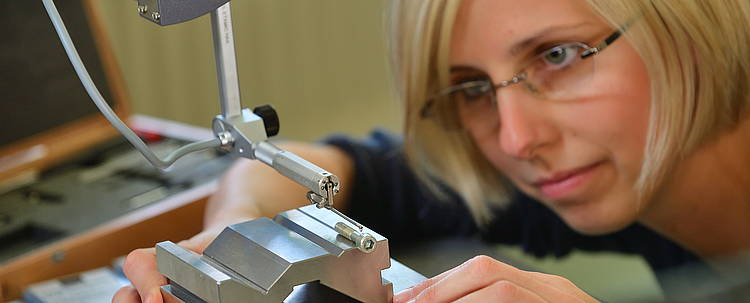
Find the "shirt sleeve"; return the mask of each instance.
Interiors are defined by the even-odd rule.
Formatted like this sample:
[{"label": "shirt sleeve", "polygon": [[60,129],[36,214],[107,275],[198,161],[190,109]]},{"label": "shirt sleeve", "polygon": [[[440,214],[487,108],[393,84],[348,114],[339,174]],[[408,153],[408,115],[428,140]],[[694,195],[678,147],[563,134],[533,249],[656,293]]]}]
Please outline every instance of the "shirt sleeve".
[{"label": "shirt sleeve", "polygon": [[326,138],[323,142],[334,146],[342,150],[352,158],[354,165],[354,177],[350,184],[344,184],[340,186],[351,186],[349,214],[358,221],[388,238],[391,244],[423,238],[459,236],[468,236],[476,234],[477,230],[467,207],[454,195],[447,199],[439,199],[420,183],[406,163],[402,150],[402,142],[400,138],[381,130],[376,130],[363,140],[353,140],[345,136],[337,135]]}]

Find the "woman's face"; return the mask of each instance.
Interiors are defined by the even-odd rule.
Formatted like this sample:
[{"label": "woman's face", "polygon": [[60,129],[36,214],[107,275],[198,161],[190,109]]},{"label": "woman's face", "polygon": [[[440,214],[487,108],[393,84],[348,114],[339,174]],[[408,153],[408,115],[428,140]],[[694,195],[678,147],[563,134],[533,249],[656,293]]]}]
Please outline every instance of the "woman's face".
[{"label": "woman's face", "polygon": [[[541,201],[557,213],[573,228],[583,233],[598,234],[619,229],[633,222],[646,205],[639,205],[633,188],[640,171],[647,129],[650,99],[649,81],[644,64],[626,39],[620,38],[600,53],[585,60],[594,60],[594,70],[586,82],[575,87],[574,98],[558,101],[536,97],[519,84],[497,90],[496,121],[468,129],[476,144],[486,158],[525,193]],[[509,79],[533,56],[560,43],[581,42],[593,47],[614,31],[589,9],[584,0],[463,0],[453,30],[450,59],[452,67],[470,68],[486,74],[496,83]],[[453,74],[453,82],[461,82],[460,75]]]}]

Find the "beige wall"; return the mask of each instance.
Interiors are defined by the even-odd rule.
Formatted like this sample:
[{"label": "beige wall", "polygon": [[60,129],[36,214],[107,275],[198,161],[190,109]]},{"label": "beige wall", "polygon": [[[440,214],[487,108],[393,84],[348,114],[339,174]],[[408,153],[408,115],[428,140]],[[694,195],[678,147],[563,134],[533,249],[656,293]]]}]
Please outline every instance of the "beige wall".
[{"label": "beige wall", "polygon": [[[311,140],[332,132],[364,134],[377,125],[396,131],[400,129],[400,109],[393,99],[384,40],[384,0],[236,0],[231,2],[232,8],[243,105],[248,108],[267,103],[276,107],[281,119],[281,138]],[[186,23],[163,27],[153,24],[138,16],[135,1],[101,0],[98,4],[124,74],[135,112],[209,127],[211,118],[219,112],[217,85],[208,15]]]}]

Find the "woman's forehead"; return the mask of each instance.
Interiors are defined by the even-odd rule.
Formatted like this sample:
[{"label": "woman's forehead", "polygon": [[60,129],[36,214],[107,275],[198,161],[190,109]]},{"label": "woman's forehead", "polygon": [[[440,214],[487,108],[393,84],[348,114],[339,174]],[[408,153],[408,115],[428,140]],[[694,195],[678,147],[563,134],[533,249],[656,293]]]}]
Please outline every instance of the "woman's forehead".
[{"label": "woman's forehead", "polygon": [[481,47],[491,50],[494,56],[503,56],[502,60],[507,60],[518,53],[520,49],[546,36],[565,34],[572,34],[585,28],[603,24],[602,20],[592,12],[586,1],[582,0],[464,0],[461,5],[457,14],[452,33],[451,50],[452,56],[464,57],[463,54],[477,54]]}]

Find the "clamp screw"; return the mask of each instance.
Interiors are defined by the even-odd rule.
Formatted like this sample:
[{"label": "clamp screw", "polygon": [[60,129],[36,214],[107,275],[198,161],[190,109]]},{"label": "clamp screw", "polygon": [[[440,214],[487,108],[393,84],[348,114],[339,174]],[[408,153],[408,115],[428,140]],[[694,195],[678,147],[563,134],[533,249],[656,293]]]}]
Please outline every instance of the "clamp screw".
[{"label": "clamp screw", "polygon": [[355,244],[359,250],[365,253],[369,253],[373,251],[376,245],[376,241],[374,237],[367,233],[361,233],[355,230],[346,224],[342,222],[337,222],[335,225],[335,230],[341,235],[347,239],[355,243]]},{"label": "clamp screw", "polygon": [[230,132],[226,131],[225,131],[218,134],[218,139],[220,140],[222,147],[225,147],[232,143],[234,140]]},{"label": "clamp screw", "polygon": [[140,14],[144,14],[148,11],[148,7],[145,5],[139,5],[138,8],[138,13]]},{"label": "clamp screw", "polygon": [[157,12],[152,12],[152,16],[151,14],[153,20],[155,21],[159,21],[160,17],[160,14]]}]

